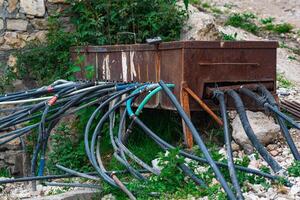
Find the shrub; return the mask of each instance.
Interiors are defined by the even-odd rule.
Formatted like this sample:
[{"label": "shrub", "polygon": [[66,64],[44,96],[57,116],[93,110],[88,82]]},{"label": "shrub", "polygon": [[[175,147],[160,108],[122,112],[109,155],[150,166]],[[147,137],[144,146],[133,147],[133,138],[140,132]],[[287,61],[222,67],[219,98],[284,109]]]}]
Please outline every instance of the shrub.
[{"label": "shrub", "polygon": [[[75,28],[74,32],[66,32],[62,27],[59,21],[59,15],[49,19],[50,29],[47,37],[47,41],[43,43],[39,42],[32,42],[16,53],[17,60],[15,78],[21,79],[34,80],[40,85],[49,83],[56,79],[62,78],[66,80],[72,72],[71,68],[76,64],[70,62],[70,57],[69,48],[74,45],[83,45],[87,44],[100,45],[123,43],[145,42],[146,38],[160,36],[165,41],[175,40],[179,39],[181,29],[187,16],[186,9],[178,8],[176,1],[156,0],[134,0],[130,1],[122,0],[113,0],[109,1],[103,0],[91,0],[87,1],[69,0],[70,6],[62,15],[66,14],[71,17],[71,22]],[[187,4],[189,1],[183,1]]]},{"label": "shrub", "polygon": [[238,27],[255,34],[259,31],[259,27],[254,23],[254,19],[257,17],[254,14],[250,13],[234,13],[229,16],[225,24],[226,25],[230,25],[236,27]]}]

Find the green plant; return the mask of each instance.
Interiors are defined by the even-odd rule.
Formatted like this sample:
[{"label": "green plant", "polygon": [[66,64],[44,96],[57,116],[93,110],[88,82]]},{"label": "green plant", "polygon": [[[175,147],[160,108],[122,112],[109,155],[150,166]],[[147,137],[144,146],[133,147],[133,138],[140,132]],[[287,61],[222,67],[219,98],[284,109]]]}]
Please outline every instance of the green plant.
[{"label": "green plant", "polygon": [[291,32],[291,31],[293,28],[294,27],[290,24],[286,23],[278,24],[269,23],[264,26],[264,27],[266,30],[274,32],[279,34],[283,33],[287,33]]},{"label": "green plant", "polygon": [[300,161],[294,161],[294,162],[290,167],[289,166],[287,170],[289,175],[295,177],[299,177],[300,175]]},{"label": "green plant", "polygon": [[288,56],[288,59],[291,60],[297,60],[295,56]]},{"label": "green plant", "polygon": [[7,178],[11,177],[11,174],[9,169],[7,168],[0,168],[0,177],[7,177]]},{"label": "green plant", "polygon": [[255,24],[254,19],[257,17],[252,13],[234,13],[229,16],[225,24],[226,25],[230,25],[232,26],[241,28],[252,33],[257,34],[259,30],[259,27]]},{"label": "green plant", "polygon": [[[125,1],[113,0],[109,1],[103,0],[94,0],[86,1],[68,0],[69,4],[69,8],[63,13],[49,18],[49,31],[45,42],[34,41],[29,43],[15,54],[17,58],[17,63],[12,74],[13,78],[5,76],[3,84],[7,85],[6,80],[16,79],[29,80],[40,85],[48,84],[57,79],[66,79],[78,69],[79,64],[70,62],[70,58],[69,47],[77,45],[84,45],[88,44],[99,45],[123,43],[145,42],[146,38],[159,36],[165,41],[176,40],[179,38],[181,29],[187,17],[186,10],[178,7],[176,1],[154,0],[137,0]],[[66,31],[60,20],[61,15],[69,15],[71,18],[71,23],[75,26],[75,31]],[[87,66],[87,75],[89,79],[93,76],[92,66]],[[186,0],[184,2],[186,7],[190,1]]]},{"label": "green plant", "polygon": [[54,17],[49,19],[49,31],[47,35],[47,41],[43,42],[34,41],[27,44],[24,48],[17,51],[16,55],[17,59],[15,76],[19,79],[25,80],[35,81],[39,85],[48,84],[59,78],[66,79],[69,75],[67,72],[69,67],[71,63],[70,58],[69,48],[74,44],[74,38],[72,35],[72,33],[66,32],[60,28],[61,25],[57,18]]},{"label": "green plant", "polygon": [[[145,38],[149,38],[159,36],[165,41],[175,40],[179,38],[181,29],[187,16],[185,10],[179,9],[176,5],[176,1],[154,0],[137,0],[125,1],[113,0],[109,1],[103,0],[94,0],[90,1],[78,1],[70,7],[69,11],[72,15],[71,20],[76,26],[76,32],[75,34],[79,41],[85,43],[102,45],[105,44],[128,43],[132,43],[136,40],[137,43],[145,42]],[[189,1],[185,1],[186,6]],[[135,35],[135,39],[133,37],[133,33]]]},{"label": "green plant", "polygon": [[292,32],[290,31],[294,28],[293,27],[291,24],[287,23],[284,23],[280,24],[276,24],[274,27],[274,31],[278,33],[287,33]]},{"label": "green plant", "polygon": [[3,93],[7,90],[13,89],[12,87],[12,83],[14,79],[15,81],[15,76],[14,72],[12,68],[8,66],[3,64],[4,63],[0,63],[0,92]]},{"label": "green plant", "polygon": [[73,127],[67,126],[66,124],[62,123],[55,131],[51,136],[51,140],[52,150],[48,155],[48,159],[49,159],[48,163],[47,168],[50,173],[62,173],[58,168],[56,168],[55,164],[59,164],[72,169],[82,171],[84,172],[89,171],[92,169],[87,158],[85,154],[85,150],[83,137],[82,130],[77,130]]},{"label": "green plant", "polygon": [[268,24],[273,23],[273,22],[275,18],[273,17],[266,17],[268,18],[263,18],[259,21],[263,24]]},{"label": "green plant", "polygon": [[222,39],[226,41],[236,41],[237,39],[237,33],[231,34],[226,34],[222,32],[221,33]]},{"label": "green plant", "polygon": [[278,73],[277,76],[278,87],[286,88],[290,88],[294,87],[294,84],[289,80],[285,77],[283,73]]}]

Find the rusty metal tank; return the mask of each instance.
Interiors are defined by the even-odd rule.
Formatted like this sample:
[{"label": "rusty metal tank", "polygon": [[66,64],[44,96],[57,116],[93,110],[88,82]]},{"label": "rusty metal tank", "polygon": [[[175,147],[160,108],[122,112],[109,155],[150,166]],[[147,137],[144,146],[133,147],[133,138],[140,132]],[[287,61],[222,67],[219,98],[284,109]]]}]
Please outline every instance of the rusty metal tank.
[{"label": "rusty metal tank", "polygon": [[[245,84],[250,85],[259,83],[265,85],[269,90],[275,94],[276,86],[276,50],[279,44],[274,41],[234,41],[230,42],[216,41],[178,41],[174,42],[168,42],[155,45],[142,44],[124,45],[98,46],[84,46],[71,48],[72,59],[75,60],[80,56],[84,56],[84,61],[81,66],[94,65],[97,79],[104,80],[149,82],[150,81],[156,82],[160,80],[176,84],[174,92],[180,100],[182,87],[188,87],[193,91],[210,106],[214,107],[210,94],[211,89],[215,87],[222,87],[233,88]],[[153,99],[147,107],[155,108],[170,109],[174,109],[168,100],[162,94]],[[199,110],[199,107],[194,100],[190,100],[190,110]],[[254,107],[253,104],[246,99],[246,107]],[[84,77],[84,70],[77,76]]]}]

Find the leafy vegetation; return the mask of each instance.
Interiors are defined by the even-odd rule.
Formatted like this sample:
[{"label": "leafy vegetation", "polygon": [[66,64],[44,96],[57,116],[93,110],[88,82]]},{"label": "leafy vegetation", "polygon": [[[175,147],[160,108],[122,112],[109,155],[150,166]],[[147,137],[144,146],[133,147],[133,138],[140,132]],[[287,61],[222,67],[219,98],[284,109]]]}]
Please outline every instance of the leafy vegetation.
[{"label": "leafy vegetation", "polygon": [[0,168],[0,177],[9,177],[7,178],[11,177],[11,174],[8,168]]},{"label": "leafy vegetation", "polygon": [[263,24],[263,28],[266,30],[276,33],[280,34],[283,33],[287,33],[292,32],[290,31],[294,28],[293,27],[291,24],[287,23],[274,24],[274,22],[273,24],[274,18],[271,17],[267,18],[261,19],[261,23]]},{"label": "leafy vegetation", "polygon": [[231,34],[226,34],[222,32],[221,33],[222,39],[226,41],[236,41],[237,39],[237,33]]},{"label": "leafy vegetation", "polygon": [[[159,36],[165,41],[177,40],[179,38],[181,29],[187,17],[186,9],[177,7],[176,1],[154,0],[137,0],[125,1],[113,0],[109,1],[103,0],[94,0],[86,1],[68,0],[69,4],[69,8],[65,12],[49,18],[49,31],[46,42],[39,42],[35,41],[30,43],[16,53],[17,61],[14,72],[5,77],[5,79],[13,80],[13,79],[32,80],[39,85],[48,84],[54,80],[61,78],[66,79],[73,73],[72,69],[77,67],[76,63],[70,62],[70,55],[69,50],[70,46],[91,44],[96,45],[101,45],[123,43],[143,43],[148,38]],[[74,27],[73,31],[65,30],[60,20],[60,17],[66,15],[71,16],[71,23]],[[189,2],[185,0],[186,7]],[[5,84],[8,80],[2,82]]]},{"label": "leafy vegetation", "polygon": [[290,167],[289,166],[287,170],[289,175],[295,177],[299,177],[300,175],[300,162],[298,161],[294,161],[294,162]]},{"label": "leafy vegetation", "polygon": [[259,20],[260,24],[257,21],[257,16],[252,13],[234,13],[230,15],[229,16],[225,24],[225,25],[229,25],[243,29],[254,34],[258,34],[260,30],[264,30],[278,34],[287,33],[291,32],[293,28],[292,24],[287,23],[283,23],[275,24],[274,23],[275,18],[271,17],[263,18]]},{"label": "leafy vegetation", "polygon": [[226,25],[230,25],[232,26],[241,28],[245,30],[254,34],[257,34],[259,30],[259,28],[255,23],[254,19],[256,19],[256,16],[252,13],[232,13],[228,18],[225,24]]},{"label": "leafy vegetation", "polygon": [[277,76],[278,87],[286,88],[290,88],[294,87],[294,84],[289,80],[285,77],[283,73],[278,73]]}]

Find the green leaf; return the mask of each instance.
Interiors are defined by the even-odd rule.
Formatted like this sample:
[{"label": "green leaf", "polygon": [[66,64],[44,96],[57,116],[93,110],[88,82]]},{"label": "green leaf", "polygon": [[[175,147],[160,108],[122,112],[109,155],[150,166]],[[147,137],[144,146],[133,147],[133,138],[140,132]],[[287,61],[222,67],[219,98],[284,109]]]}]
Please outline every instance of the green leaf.
[{"label": "green leaf", "polygon": [[80,70],[82,69],[78,66],[72,66],[70,70],[70,71],[74,73],[82,71]]},{"label": "green leaf", "polygon": [[184,4],[186,8],[187,10],[188,8],[189,0],[184,0]]}]

